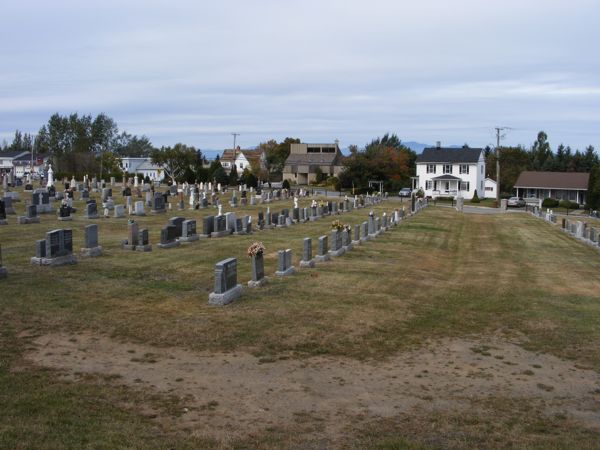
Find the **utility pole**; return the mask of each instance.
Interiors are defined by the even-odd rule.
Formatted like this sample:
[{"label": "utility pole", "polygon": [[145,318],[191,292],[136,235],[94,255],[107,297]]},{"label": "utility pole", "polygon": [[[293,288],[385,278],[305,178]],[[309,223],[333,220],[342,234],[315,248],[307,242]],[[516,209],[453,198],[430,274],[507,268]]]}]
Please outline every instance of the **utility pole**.
[{"label": "utility pole", "polygon": [[497,143],[495,151],[496,159],[496,181],[497,185],[496,190],[496,197],[497,207],[500,207],[500,161],[499,163],[500,155],[500,140],[506,136],[503,134],[501,134],[502,131],[510,129],[509,127],[495,127],[496,133]]},{"label": "utility pole", "polygon": [[232,166],[231,170],[233,170],[234,165],[235,167],[236,156],[237,158],[236,139],[238,135],[239,137],[240,133],[232,132],[234,133],[230,133],[233,135],[233,149],[234,153]]}]

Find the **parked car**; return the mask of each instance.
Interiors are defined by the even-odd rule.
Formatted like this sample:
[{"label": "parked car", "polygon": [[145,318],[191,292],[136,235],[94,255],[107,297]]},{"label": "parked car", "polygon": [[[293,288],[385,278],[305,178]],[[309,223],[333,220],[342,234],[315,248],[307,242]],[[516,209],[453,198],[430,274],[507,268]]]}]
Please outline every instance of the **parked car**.
[{"label": "parked car", "polygon": [[523,198],[519,197],[510,197],[507,202],[508,207],[509,206],[520,207],[524,207],[526,204]]},{"label": "parked car", "polygon": [[409,188],[402,188],[399,192],[399,197],[409,197],[411,196],[412,190]]}]

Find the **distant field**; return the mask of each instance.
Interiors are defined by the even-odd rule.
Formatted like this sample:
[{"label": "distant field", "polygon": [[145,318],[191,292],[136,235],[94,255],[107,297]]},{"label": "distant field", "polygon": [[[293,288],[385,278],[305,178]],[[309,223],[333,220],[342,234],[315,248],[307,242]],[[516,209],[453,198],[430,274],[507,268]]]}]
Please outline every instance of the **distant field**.
[{"label": "distant field", "polygon": [[[463,215],[449,208],[430,207],[374,240],[313,269],[297,269],[303,237],[312,237],[315,252],[317,237],[330,231],[330,219],[244,236],[204,240],[185,246],[143,254],[119,250],[118,244],[127,234],[126,219],[84,220],[80,209],[72,223],[60,223],[52,216],[42,216],[42,224],[17,226],[13,215],[8,226],[0,226],[0,242],[9,278],[0,282],[0,448],[421,448],[599,448],[600,420],[600,252],[579,243],[555,228],[527,214]],[[213,263],[227,257],[238,257],[240,283],[251,279],[246,247],[256,239],[265,243],[267,286],[245,292],[239,301],[223,309],[207,305],[208,294],[213,288]],[[86,223],[99,223],[103,258],[79,259],[77,266],[53,268],[31,266],[28,261],[44,231],[65,226],[74,228],[74,248],[80,248]],[[161,226],[173,215],[199,219],[214,209],[141,217],[140,224],[150,228],[150,242],[157,243]],[[276,251],[292,247],[297,273],[287,279],[275,279]],[[366,220],[367,208],[338,217],[351,225]],[[374,208],[377,214],[403,205],[396,199]],[[291,201],[270,204],[273,211],[292,206]],[[239,209],[256,215],[260,206]]]}]

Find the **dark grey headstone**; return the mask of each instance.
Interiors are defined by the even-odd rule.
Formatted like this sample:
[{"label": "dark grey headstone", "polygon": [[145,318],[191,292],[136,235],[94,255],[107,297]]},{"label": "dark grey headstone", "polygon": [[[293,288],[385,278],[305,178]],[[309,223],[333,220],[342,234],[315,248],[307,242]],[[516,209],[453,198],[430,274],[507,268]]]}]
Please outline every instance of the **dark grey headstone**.
[{"label": "dark grey headstone", "polygon": [[218,262],[215,266],[215,284],[214,293],[221,294],[237,286],[237,258],[229,258]]},{"label": "dark grey headstone", "polygon": [[303,243],[303,253],[302,260],[305,261],[310,261],[312,258],[312,242],[311,238],[304,238]]},{"label": "dark grey headstone", "polygon": [[320,236],[318,242],[318,255],[321,256],[325,256],[328,252],[328,240],[327,236]]},{"label": "dark grey headstone", "polygon": [[46,239],[36,240],[36,257],[39,258],[45,258],[46,256]]},{"label": "dark grey headstone", "polygon": [[203,230],[202,234],[206,236],[209,236],[214,230],[214,216],[207,216],[203,218]]},{"label": "dark grey headstone", "polygon": [[185,220],[182,224],[182,229],[181,236],[184,237],[188,237],[192,236],[196,234],[196,220]]},{"label": "dark grey headstone", "polygon": [[264,257],[262,253],[255,255],[251,258],[252,272],[252,281],[257,282],[264,278]]},{"label": "dark grey headstone", "polygon": [[186,219],[183,217],[174,217],[169,219],[169,225],[171,225],[175,226],[175,229],[176,237],[181,237],[182,235],[182,225],[183,223]]},{"label": "dark grey headstone", "polygon": [[93,248],[98,246],[98,226],[95,224],[89,224],[91,225],[86,225],[84,230],[85,248]]}]

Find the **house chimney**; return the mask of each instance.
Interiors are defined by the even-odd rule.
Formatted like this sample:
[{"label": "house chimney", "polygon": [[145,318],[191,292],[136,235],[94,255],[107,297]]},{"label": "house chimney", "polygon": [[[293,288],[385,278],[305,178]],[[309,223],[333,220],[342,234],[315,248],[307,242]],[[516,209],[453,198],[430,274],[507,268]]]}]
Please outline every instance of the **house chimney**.
[{"label": "house chimney", "polygon": [[441,147],[441,141],[437,141],[436,144],[436,148],[440,149]]}]

